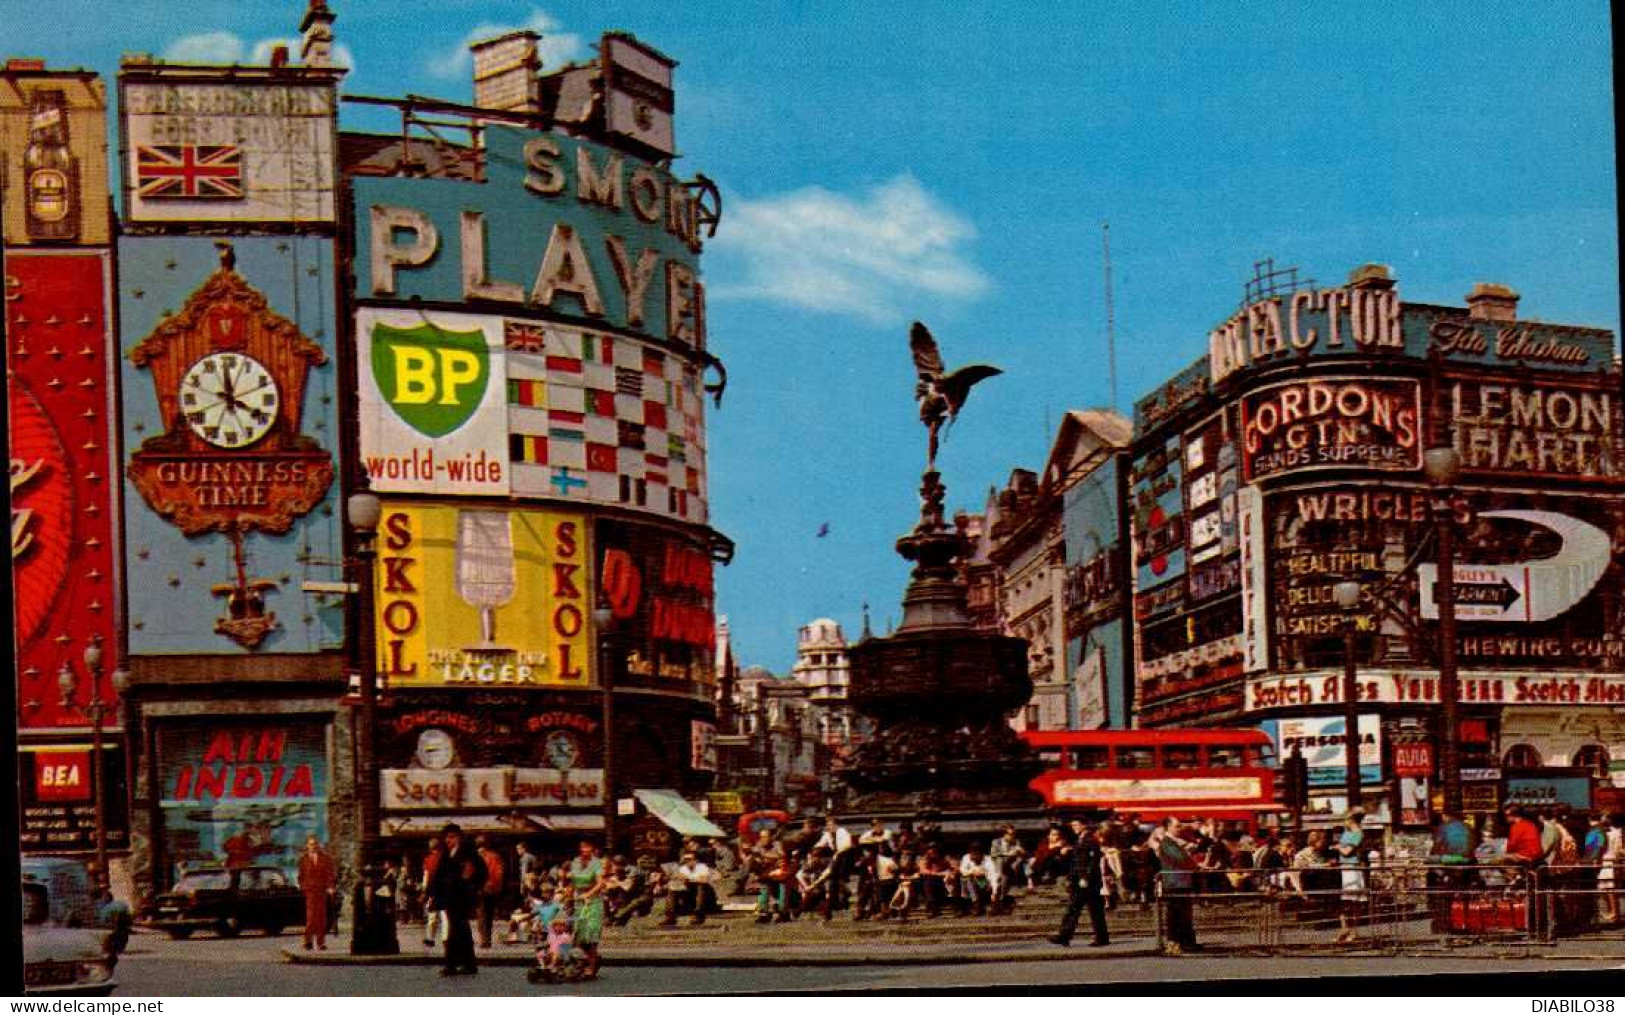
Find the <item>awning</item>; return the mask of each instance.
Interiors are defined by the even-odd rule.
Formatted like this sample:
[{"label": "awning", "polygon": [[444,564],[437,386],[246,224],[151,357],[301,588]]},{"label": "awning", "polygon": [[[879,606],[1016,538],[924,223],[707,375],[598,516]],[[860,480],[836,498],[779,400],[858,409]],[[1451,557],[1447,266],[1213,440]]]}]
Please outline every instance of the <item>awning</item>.
[{"label": "awning", "polygon": [[683,837],[726,838],[728,834],[709,821],[674,791],[637,789],[633,792],[639,802],[671,829]]},{"label": "awning", "polygon": [[1241,806],[1204,806],[1198,805],[1167,807],[1123,808],[1117,812],[1122,815],[1136,816],[1145,821],[1158,821],[1170,817],[1176,817],[1182,820],[1201,820],[1205,819],[1247,821],[1255,820],[1260,815],[1273,813],[1281,814],[1286,812],[1286,808],[1276,804],[1257,804]]}]

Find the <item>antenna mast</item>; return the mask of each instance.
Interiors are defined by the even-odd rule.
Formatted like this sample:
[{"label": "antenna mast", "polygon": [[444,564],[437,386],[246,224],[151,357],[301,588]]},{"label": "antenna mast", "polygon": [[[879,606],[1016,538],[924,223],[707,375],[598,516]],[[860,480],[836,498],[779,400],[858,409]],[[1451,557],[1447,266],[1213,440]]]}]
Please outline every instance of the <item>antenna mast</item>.
[{"label": "antenna mast", "polygon": [[1112,280],[1109,238],[1109,222],[1103,222],[1103,240],[1106,319],[1110,396],[1110,406],[1115,412],[1118,407],[1118,384],[1115,346],[1114,313],[1112,291]]}]

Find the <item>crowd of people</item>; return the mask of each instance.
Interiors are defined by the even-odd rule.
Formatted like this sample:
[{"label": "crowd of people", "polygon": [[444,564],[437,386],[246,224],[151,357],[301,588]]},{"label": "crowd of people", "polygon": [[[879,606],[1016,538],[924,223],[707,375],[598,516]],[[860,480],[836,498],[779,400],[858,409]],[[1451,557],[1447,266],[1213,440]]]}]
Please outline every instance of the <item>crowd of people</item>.
[{"label": "crowd of people", "polygon": [[[661,926],[702,922],[719,908],[719,893],[755,894],[755,920],[766,923],[849,914],[854,922],[1009,913],[1024,891],[1063,890],[1069,903],[1053,942],[1067,946],[1086,912],[1094,946],[1110,943],[1107,911],[1122,905],[1146,909],[1161,898],[1168,954],[1198,951],[1192,909],[1197,897],[1241,893],[1275,896],[1282,904],[1336,906],[1342,921],[1338,941],[1351,940],[1369,899],[1371,868],[1383,858],[1382,846],[1357,810],[1334,827],[1292,832],[1172,819],[1149,823],[1131,815],[1053,825],[1030,845],[1009,825],[989,840],[952,850],[934,823],[903,821],[894,828],[877,819],[856,836],[833,817],[763,830],[732,849],[717,840],[687,840],[674,864],[649,855],[604,857],[587,841],[568,859],[544,859],[520,842],[507,857],[479,836],[470,842],[450,824],[417,864],[409,857],[390,862],[389,881],[401,922],[422,924],[424,946],[445,945],[445,976],[475,971],[475,948],[491,948],[500,933],[504,942],[535,944],[543,967],[576,961],[595,976],[603,930],[658,914]],[[1541,888],[1552,889],[1530,926],[1548,934],[1567,934],[1622,921],[1618,890],[1625,887],[1625,818],[1554,811],[1538,814],[1508,807],[1503,838],[1488,839],[1455,814],[1438,817],[1427,867],[1438,928],[1446,928],[1450,893],[1509,883],[1537,871]],[[312,928],[324,922],[325,913],[312,912]],[[508,866],[517,868],[517,902]]]}]

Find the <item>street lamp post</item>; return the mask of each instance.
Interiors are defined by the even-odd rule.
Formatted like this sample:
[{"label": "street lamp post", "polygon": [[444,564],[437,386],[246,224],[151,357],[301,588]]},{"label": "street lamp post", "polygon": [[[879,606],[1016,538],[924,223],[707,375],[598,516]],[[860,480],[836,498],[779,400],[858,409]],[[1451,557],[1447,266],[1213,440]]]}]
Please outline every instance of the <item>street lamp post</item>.
[{"label": "street lamp post", "polygon": [[374,541],[381,516],[381,502],[370,490],[364,473],[355,492],[346,501],[346,516],[355,539],[354,560],[357,582],[355,637],[351,639],[351,662],[359,676],[360,707],[355,728],[355,781],[358,857],[361,879],[354,896],[351,954],[361,955],[399,954],[393,909],[380,894],[382,874],[378,860],[379,795],[376,752],[377,668],[374,616]]},{"label": "street lamp post", "polygon": [[592,610],[597,639],[597,654],[601,700],[601,723],[603,740],[602,755],[602,808],[605,857],[612,857],[615,852],[614,828],[618,802],[613,775],[614,710],[612,661],[608,633],[615,619],[613,611],[607,605],[601,605]]},{"label": "street lamp post", "polygon": [[105,768],[103,762],[103,740],[105,715],[108,707],[101,694],[101,671],[103,659],[103,648],[101,634],[94,634],[84,650],[83,659],[90,682],[91,697],[86,709],[92,720],[92,778],[94,819],[94,840],[97,886],[105,890],[110,884],[107,863],[105,810]]},{"label": "street lamp post", "polygon": [[1458,816],[1462,809],[1458,728],[1459,724],[1459,702],[1454,577],[1454,522],[1451,489],[1460,473],[1460,457],[1452,446],[1429,448],[1424,454],[1424,470],[1435,487],[1432,510],[1438,548],[1437,572],[1434,593],[1438,613],[1440,717],[1439,750],[1444,811]]},{"label": "street lamp post", "polygon": [[1345,726],[1347,810],[1352,811],[1360,808],[1362,783],[1359,762],[1359,735],[1358,722],[1359,710],[1355,631],[1357,610],[1362,589],[1357,581],[1346,580],[1336,583],[1333,589],[1334,602],[1343,610],[1344,659],[1343,698]]}]

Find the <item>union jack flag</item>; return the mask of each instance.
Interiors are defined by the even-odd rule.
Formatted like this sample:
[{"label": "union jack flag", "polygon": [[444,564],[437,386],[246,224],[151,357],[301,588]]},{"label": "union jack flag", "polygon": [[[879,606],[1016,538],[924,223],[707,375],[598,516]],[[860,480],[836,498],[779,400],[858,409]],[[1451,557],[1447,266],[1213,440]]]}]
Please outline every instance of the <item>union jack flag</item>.
[{"label": "union jack flag", "polygon": [[137,147],[136,180],[138,197],[151,199],[240,200],[244,195],[242,148],[236,145],[161,145]]}]

